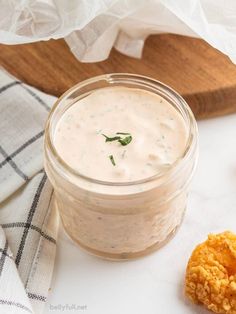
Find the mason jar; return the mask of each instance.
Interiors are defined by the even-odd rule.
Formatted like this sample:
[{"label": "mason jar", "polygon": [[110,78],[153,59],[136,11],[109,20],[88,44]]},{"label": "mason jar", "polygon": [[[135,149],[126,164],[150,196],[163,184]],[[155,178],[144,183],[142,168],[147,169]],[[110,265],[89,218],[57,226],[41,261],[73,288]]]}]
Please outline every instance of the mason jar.
[{"label": "mason jar", "polygon": [[[196,165],[198,146],[198,135],[196,122],[191,110],[182,97],[172,89],[159,81],[139,75],[114,73],[95,77],[84,81],[71,88],[57,100],[51,111],[46,125],[44,147],[44,159],[45,169],[49,179],[54,188],[54,201],[59,213],[65,230],[71,239],[87,251],[98,256],[109,259],[120,260],[136,258],[151,253],[167,242],[175,234],[183,219],[187,204],[189,185]],[[55,130],[58,122],[65,112],[77,101],[100,89],[118,86],[144,90],[158,95],[165,99],[182,116],[188,133],[186,146],[180,157],[170,167],[164,168],[155,175],[144,179],[128,182],[108,182],[92,178],[80,173],[64,161],[55,148],[54,141]]]}]

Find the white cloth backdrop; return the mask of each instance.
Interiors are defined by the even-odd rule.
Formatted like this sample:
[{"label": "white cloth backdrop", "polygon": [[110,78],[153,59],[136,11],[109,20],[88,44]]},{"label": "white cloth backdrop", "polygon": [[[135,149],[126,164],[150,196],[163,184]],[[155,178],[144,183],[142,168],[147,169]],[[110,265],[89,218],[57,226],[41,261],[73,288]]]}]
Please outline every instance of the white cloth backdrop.
[{"label": "white cloth backdrop", "polygon": [[44,39],[65,37],[66,40],[75,56],[81,61],[90,62],[106,59],[113,46],[120,51],[131,56],[140,57],[145,39],[148,35],[165,32],[201,37],[212,45],[226,54],[236,63],[236,0],[230,0],[225,1],[219,0],[69,0],[13,0],[9,1],[0,0],[0,42],[10,44],[36,41]]}]

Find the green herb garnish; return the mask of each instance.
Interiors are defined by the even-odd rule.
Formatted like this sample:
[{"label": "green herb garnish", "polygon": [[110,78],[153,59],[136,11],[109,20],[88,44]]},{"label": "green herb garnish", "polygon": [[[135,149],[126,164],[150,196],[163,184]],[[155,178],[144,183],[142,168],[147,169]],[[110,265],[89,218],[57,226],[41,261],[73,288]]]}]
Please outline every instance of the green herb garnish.
[{"label": "green herb garnish", "polygon": [[116,165],[113,155],[110,155],[109,158],[111,162],[113,165],[114,167]]},{"label": "green herb garnish", "polygon": [[[132,141],[132,137],[130,133],[122,132],[117,132],[116,134],[120,136],[116,136],[110,137],[104,134],[100,134],[105,137],[105,142],[107,142],[118,141],[122,146],[126,146],[127,145]],[[113,165],[114,167],[116,164],[113,155],[109,155],[109,158],[111,162]],[[122,158],[124,158],[124,155],[126,151],[124,151],[122,155]],[[122,137],[119,135],[122,135],[126,137]]]},{"label": "green herb garnish", "polygon": [[126,137],[122,139],[122,138],[117,141],[123,146],[125,146],[129,144],[132,140],[132,136],[130,135]]},{"label": "green herb garnish", "polygon": [[109,142],[119,140],[120,138],[120,136],[110,137],[109,137],[104,134],[101,134],[106,138],[105,142]]},{"label": "green herb garnish", "polygon": [[106,140],[104,141],[107,142],[118,141],[122,146],[126,146],[127,145],[132,141],[132,137],[130,133],[120,132],[115,133],[118,135],[129,135],[125,137],[118,136],[110,137],[104,134],[101,135],[104,136]]}]

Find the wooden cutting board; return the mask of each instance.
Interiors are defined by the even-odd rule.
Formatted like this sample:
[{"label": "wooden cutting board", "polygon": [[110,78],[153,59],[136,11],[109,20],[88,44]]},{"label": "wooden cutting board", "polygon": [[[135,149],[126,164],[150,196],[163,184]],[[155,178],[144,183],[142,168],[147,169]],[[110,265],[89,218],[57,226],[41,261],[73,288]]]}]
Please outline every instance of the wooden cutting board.
[{"label": "wooden cutting board", "polygon": [[41,42],[30,44],[8,46],[6,45],[0,45],[0,64],[19,79],[48,93],[58,96],[75,84],[89,77],[101,74],[115,72],[125,72],[136,73],[153,77],[169,85],[180,93],[188,102],[197,118],[206,118],[236,112],[236,66],[224,55],[210,46],[202,40],[175,35],[162,35],[151,36],[147,39],[142,58],[141,60],[125,56],[114,50],[112,51],[108,60],[101,62],[92,64],[79,62],[72,54],[69,49],[64,40],[51,40],[47,42]]}]

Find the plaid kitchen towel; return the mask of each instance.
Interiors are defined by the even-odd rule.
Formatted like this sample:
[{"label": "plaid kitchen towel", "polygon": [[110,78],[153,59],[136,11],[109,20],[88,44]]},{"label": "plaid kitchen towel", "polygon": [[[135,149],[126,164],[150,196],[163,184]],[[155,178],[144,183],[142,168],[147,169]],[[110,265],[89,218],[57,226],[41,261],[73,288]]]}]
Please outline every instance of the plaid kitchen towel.
[{"label": "plaid kitchen towel", "polygon": [[56,249],[56,240],[58,225],[58,218],[57,213],[52,207],[52,188],[43,169],[43,158],[42,154],[43,144],[43,130],[50,106],[55,102],[55,98],[26,85],[7,74],[4,70],[0,70],[0,226],[0,313],[42,313],[50,285]]}]

